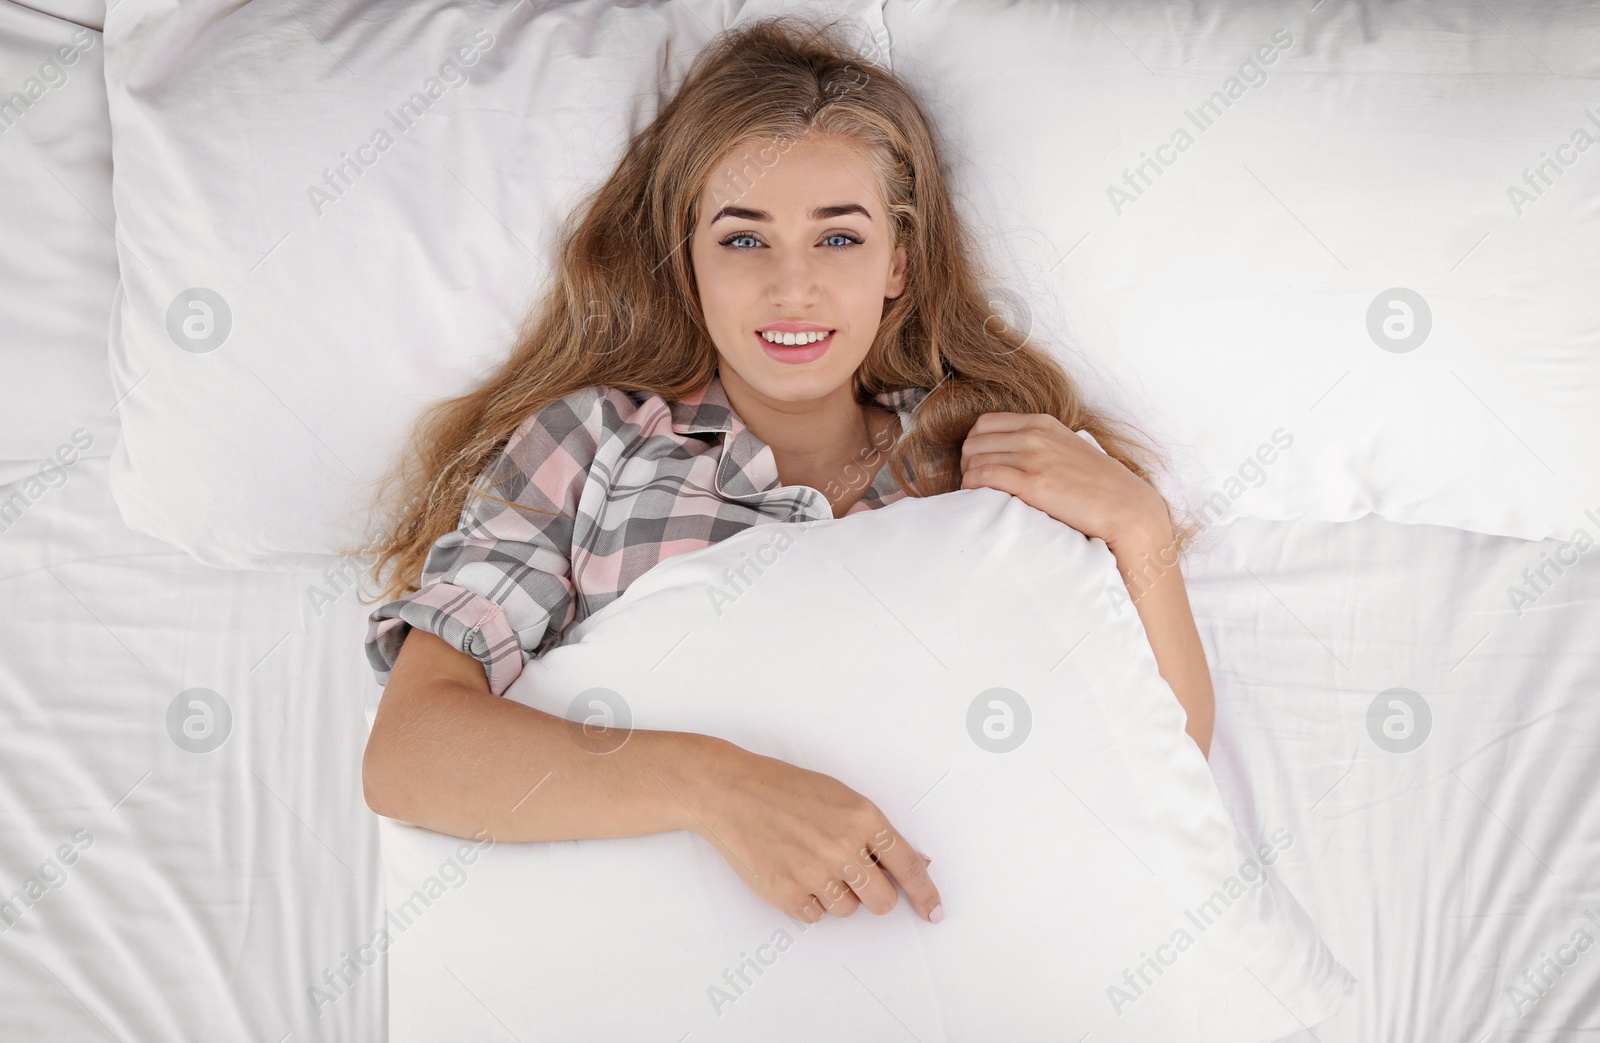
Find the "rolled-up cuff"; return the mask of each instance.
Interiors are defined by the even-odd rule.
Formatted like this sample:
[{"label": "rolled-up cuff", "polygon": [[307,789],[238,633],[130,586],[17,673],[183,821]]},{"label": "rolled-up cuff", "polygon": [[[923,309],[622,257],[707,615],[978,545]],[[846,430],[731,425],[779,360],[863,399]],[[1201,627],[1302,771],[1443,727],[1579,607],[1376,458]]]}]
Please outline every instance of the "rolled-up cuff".
[{"label": "rolled-up cuff", "polygon": [[385,685],[401,647],[412,626],[434,634],[451,646],[478,659],[483,666],[491,693],[500,697],[522,671],[527,659],[515,631],[511,627],[500,605],[478,593],[452,584],[438,581],[401,600],[389,602],[370,614],[365,649],[379,685]]}]

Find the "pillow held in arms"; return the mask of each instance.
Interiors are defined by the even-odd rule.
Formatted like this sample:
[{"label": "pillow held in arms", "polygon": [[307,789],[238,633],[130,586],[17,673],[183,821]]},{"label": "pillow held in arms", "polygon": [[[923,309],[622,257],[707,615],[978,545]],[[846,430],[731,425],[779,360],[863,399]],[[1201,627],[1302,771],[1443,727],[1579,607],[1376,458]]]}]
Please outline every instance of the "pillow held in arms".
[{"label": "pillow held in arms", "polygon": [[573,741],[595,744],[579,723],[715,734],[749,750],[834,776],[874,802],[913,846],[929,854],[946,913],[938,926],[920,919],[903,893],[892,911],[803,924],[762,902],[704,839],[688,831],[557,843],[472,843],[383,819],[390,911],[391,1030],[396,1041],[468,1036],[497,1019],[524,1038],[751,1040],[880,1039],[911,1031],[919,1040],[1036,1039],[1273,1041],[1329,1017],[1354,984],[1270,866],[1303,855],[1285,829],[1247,841],[1237,833],[1154,655],[1107,548],[1000,490],[978,488],[899,503],[845,519],[756,526],[714,546],[666,560],[523,671],[506,696],[574,722]]}]

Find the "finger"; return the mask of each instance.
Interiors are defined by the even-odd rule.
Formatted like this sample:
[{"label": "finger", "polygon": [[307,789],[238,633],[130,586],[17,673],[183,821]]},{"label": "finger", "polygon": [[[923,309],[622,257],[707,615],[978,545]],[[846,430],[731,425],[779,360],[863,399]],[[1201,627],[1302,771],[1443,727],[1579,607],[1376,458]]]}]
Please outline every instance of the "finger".
[{"label": "finger", "polygon": [[960,458],[963,468],[988,459],[1012,463],[1037,470],[1041,469],[1067,467],[1077,469],[1088,457],[1105,455],[1076,437],[1069,440],[1079,444],[1072,446],[1065,440],[1052,438],[1033,429],[1023,432],[1010,432],[969,438],[961,447]]},{"label": "finger", "polygon": [[827,914],[820,900],[814,894],[809,896],[810,901],[790,914],[801,923],[809,925],[814,924]]},{"label": "finger", "polygon": [[1020,496],[1026,485],[1029,473],[1017,467],[1005,464],[989,463],[974,466],[963,471],[961,488],[989,487]]},{"label": "finger", "polygon": [[1024,454],[1017,450],[1006,450],[1002,451],[988,451],[963,456],[961,465],[964,472],[987,464],[1003,464],[1021,469],[1026,461]]},{"label": "finger", "polygon": [[903,849],[908,847],[892,828],[886,823],[857,848],[854,855],[842,863],[838,879],[831,882],[831,886],[844,887],[856,896],[859,904],[865,905],[876,915],[883,915],[891,911],[898,901],[898,890],[880,863],[883,855],[896,847]]},{"label": "finger", "polygon": [[818,900],[829,914],[842,918],[852,915],[863,904],[855,892],[836,878],[828,883]]},{"label": "finger", "polygon": [[986,453],[1007,453],[1020,451],[1025,445],[1016,431],[1001,431],[984,433],[969,433],[960,448],[960,457],[964,465],[975,456]]},{"label": "finger", "polygon": [[972,432],[980,432],[984,433],[1012,431],[1037,424],[1039,416],[1048,416],[1048,414],[1042,414],[1007,412],[990,412],[980,415],[969,430],[969,438]]},{"label": "finger", "polygon": [[896,835],[897,842],[879,851],[879,860],[905,891],[918,915],[928,920],[933,910],[941,905],[941,897],[928,872],[929,860],[915,852],[911,845]]},{"label": "finger", "polygon": [[864,905],[876,915],[883,915],[890,911],[898,900],[898,893],[893,882],[873,858],[871,841],[858,850],[858,856],[841,867],[839,878],[835,882],[856,899],[859,905]]}]

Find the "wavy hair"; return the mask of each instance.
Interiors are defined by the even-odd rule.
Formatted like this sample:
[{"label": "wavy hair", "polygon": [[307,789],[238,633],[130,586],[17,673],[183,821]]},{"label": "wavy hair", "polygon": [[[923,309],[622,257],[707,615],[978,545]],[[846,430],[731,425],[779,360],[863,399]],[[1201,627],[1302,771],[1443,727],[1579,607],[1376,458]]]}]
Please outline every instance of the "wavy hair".
[{"label": "wavy hair", "polygon": [[[919,405],[916,422],[883,462],[909,496],[927,496],[960,488],[960,449],[975,420],[984,412],[1044,413],[1092,434],[1108,454],[1149,483],[1155,451],[1130,435],[1126,426],[1089,407],[1059,361],[994,314],[977,252],[952,198],[936,132],[912,91],[889,71],[863,57],[838,29],[789,14],[729,29],[702,50],[670,100],[630,142],[612,174],[570,214],[560,230],[553,279],[524,321],[507,361],[472,392],[437,403],[417,420],[399,467],[387,476],[374,502],[380,507],[396,482],[405,505],[363,554],[385,601],[417,590],[429,550],[438,538],[457,528],[476,481],[525,419],[547,405],[589,386],[604,385],[676,401],[705,386],[716,373],[719,359],[704,321],[688,251],[678,248],[696,228],[699,195],[722,158],[741,145],[794,142],[812,133],[857,144],[876,170],[895,239],[907,248],[907,289],[888,304],[869,352],[853,377],[855,397],[865,405],[877,393],[913,386],[933,389]],[[1195,529],[1179,523],[1167,503],[1178,551],[1191,543]]]}]

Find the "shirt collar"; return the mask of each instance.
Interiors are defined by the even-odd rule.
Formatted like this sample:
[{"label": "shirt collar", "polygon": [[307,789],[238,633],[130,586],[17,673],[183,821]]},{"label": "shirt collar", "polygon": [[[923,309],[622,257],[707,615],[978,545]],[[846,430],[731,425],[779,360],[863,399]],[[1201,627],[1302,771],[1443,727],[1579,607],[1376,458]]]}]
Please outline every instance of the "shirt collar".
[{"label": "shirt collar", "polygon": [[[726,396],[719,374],[714,374],[706,386],[670,404],[672,431],[681,434],[719,432],[726,433],[734,430],[737,418]],[[885,408],[898,413],[913,411],[930,392],[930,388],[906,387],[878,393],[873,396],[874,401]]]}]

